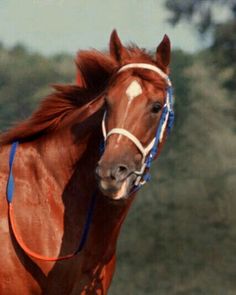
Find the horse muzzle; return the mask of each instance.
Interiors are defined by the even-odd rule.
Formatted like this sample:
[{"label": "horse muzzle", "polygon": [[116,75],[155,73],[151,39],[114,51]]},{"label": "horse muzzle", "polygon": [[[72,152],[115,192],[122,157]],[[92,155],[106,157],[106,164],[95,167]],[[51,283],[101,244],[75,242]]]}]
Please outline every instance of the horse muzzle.
[{"label": "horse muzzle", "polygon": [[128,196],[133,184],[136,177],[133,173],[133,169],[131,169],[128,165],[119,163],[105,163],[101,161],[98,165],[96,169],[96,175],[98,182],[99,188],[104,195],[114,200],[126,199]]}]

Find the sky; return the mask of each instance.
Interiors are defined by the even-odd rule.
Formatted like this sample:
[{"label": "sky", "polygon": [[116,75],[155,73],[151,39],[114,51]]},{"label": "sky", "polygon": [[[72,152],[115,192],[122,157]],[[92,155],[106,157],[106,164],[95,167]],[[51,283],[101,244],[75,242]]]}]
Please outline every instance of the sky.
[{"label": "sky", "polygon": [[149,49],[155,48],[159,43],[165,33],[170,37],[173,48],[179,48],[189,52],[193,52],[204,46],[199,40],[196,32],[188,23],[183,23],[174,28],[168,24],[167,19],[169,14],[164,7],[164,0],[0,0],[0,41],[7,46],[12,46],[18,43],[24,43],[30,50],[40,52],[47,55],[62,52],[74,53],[81,49],[95,48],[99,50],[107,48],[111,31],[116,28],[123,43],[133,42],[142,47]]}]

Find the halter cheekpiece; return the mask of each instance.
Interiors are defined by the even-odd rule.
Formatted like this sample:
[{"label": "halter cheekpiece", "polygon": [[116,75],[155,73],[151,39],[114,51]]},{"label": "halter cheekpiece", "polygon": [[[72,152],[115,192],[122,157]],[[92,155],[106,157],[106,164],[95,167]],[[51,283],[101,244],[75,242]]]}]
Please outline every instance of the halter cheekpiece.
[{"label": "halter cheekpiece", "polygon": [[150,180],[150,175],[149,171],[151,164],[153,160],[157,154],[158,150],[158,146],[162,141],[166,129],[168,135],[173,125],[174,120],[173,101],[173,91],[171,82],[167,74],[162,71],[161,69],[154,65],[143,63],[133,63],[122,66],[117,73],[119,73],[130,69],[137,68],[154,71],[165,80],[167,85],[165,103],[162,109],[162,112],[159,124],[157,127],[155,136],[145,148],[139,139],[129,131],[123,128],[114,128],[107,132],[105,124],[106,115],[106,111],[105,111],[102,122],[102,128],[104,139],[104,145],[106,141],[111,135],[116,134],[122,135],[128,138],[135,145],[142,155],[142,161],[141,170],[132,172],[138,176],[135,182],[132,192],[137,190],[145,183]]}]

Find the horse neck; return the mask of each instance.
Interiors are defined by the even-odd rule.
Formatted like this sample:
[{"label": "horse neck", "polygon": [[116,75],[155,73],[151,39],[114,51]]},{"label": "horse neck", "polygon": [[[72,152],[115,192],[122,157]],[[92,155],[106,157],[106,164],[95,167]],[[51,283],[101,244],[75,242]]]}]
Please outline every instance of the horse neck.
[{"label": "horse neck", "polygon": [[[99,145],[103,139],[101,129],[101,121],[102,115],[98,113],[78,125],[75,124],[54,135],[40,141],[36,143],[36,147],[41,155],[48,172],[53,175],[60,187],[63,198],[64,206],[69,213],[70,207],[67,208],[67,199],[75,198],[83,196],[87,207],[93,194],[96,193],[97,199],[94,219],[97,220],[94,224],[98,227],[94,232],[98,232],[102,229],[107,233],[107,237],[111,237],[115,242],[118,236],[120,228],[126,216],[133,199],[132,197],[120,204],[115,204],[102,195],[98,189],[95,178],[95,169],[100,157]],[[75,216],[83,216],[88,212],[77,212]],[[78,206],[80,211],[81,202]],[[75,209],[76,204],[72,205]],[[73,186],[73,191],[70,190]]]},{"label": "horse neck", "polygon": [[[77,127],[76,124],[67,127],[52,134],[47,135],[37,140],[33,143],[33,147],[36,149],[37,153],[41,160],[42,165],[46,168],[47,173],[53,176],[58,185],[63,189],[69,181],[74,173],[76,168],[79,169],[81,159],[86,155],[89,159],[89,146],[91,145],[91,141],[93,141],[94,147],[98,145],[99,130],[97,129],[99,123],[93,122],[94,128],[95,126],[95,131],[91,130],[90,126],[87,126],[87,122],[79,124]],[[87,161],[88,166],[92,164],[91,161]],[[89,172],[90,167],[87,167]]]}]

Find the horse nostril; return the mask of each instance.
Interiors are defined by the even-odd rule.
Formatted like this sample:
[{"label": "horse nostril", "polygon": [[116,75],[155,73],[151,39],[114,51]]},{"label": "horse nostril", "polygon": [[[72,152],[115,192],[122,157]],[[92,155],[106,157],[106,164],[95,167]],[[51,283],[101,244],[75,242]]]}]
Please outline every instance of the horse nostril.
[{"label": "horse nostril", "polygon": [[111,169],[108,167],[98,164],[96,168],[95,169],[95,174],[98,179],[106,178],[110,178],[111,174]]},{"label": "horse nostril", "polygon": [[122,165],[117,168],[118,173],[124,174],[128,169],[125,165]]},{"label": "horse nostril", "polygon": [[98,180],[99,179],[105,179],[108,181],[109,179],[113,181],[121,181],[125,179],[129,174],[130,173],[130,169],[125,164],[121,164],[99,165],[99,163],[95,169],[95,174]]},{"label": "horse nostril", "polygon": [[111,177],[116,180],[120,180],[119,181],[123,179],[129,174],[129,170],[127,166],[123,164],[119,164],[121,165],[118,165],[112,169],[111,173]]}]

